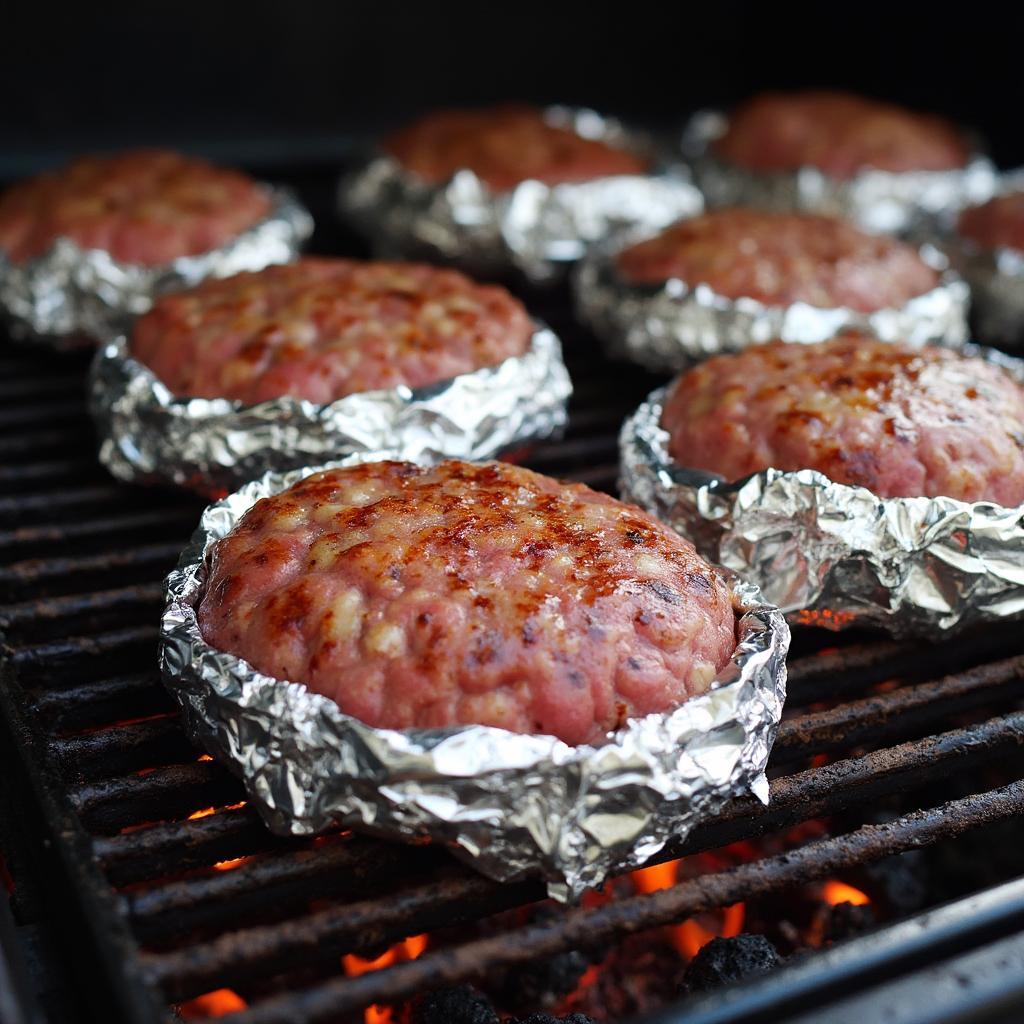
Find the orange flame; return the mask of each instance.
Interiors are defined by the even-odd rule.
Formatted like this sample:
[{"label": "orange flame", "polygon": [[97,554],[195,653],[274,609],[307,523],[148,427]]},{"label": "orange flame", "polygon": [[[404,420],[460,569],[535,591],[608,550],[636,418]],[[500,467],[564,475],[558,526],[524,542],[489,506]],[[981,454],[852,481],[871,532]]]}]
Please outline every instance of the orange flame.
[{"label": "orange flame", "polygon": [[[427,949],[428,941],[426,934],[409,937],[393,946],[378,958],[369,960],[350,954],[342,957],[342,964],[347,975],[351,977],[357,977],[363,974],[385,968],[397,962],[415,960]],[[364,1024],[393,1024],[390,1007],[373,1005],[364,1012]]]},{"label": "orange flame", "polygon": [[831,907],[841,903],[849,903],[855,905],[864,905],[870,903],[870,898],[862,891],[840,881],[831,880],[824,883],[822,894],[824,899]]},{"label": "orange flame", "polygon": [[223,988],[203,994],[176,1007],[177,1013],[185,1019],[196,1019],[223,1016],[246,1009],[248,1004],[234,990]]},{"label": "orange flame", "polygon": [[[711,915],[702,915],[703,921],[713,920],[712,929],[707,928],[694,917],[668,930],[678,951],[691,960],[701,948],[716,937],[728,938],[739,934],[743,927],[745,916],[745,907],[743,903],[736,903]],[[637,888],[644,893],[651,893],[674,886],[677,882],[677,861],[647,867],[634,872],[632,878]]]}]

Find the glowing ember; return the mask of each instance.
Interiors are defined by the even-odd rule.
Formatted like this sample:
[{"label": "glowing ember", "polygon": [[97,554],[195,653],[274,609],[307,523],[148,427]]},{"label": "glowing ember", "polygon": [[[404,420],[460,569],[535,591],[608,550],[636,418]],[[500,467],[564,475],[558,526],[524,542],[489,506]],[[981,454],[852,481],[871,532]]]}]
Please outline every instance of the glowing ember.
[{"label": "glowing ember", "polygon": [[[427,935],[416,935],[408,938],[394,945],[378,958],[369,960],[350,954],[342,957],[342,964],[346,974],[351,977],[357,977],[363,974],[388,967],[396,963],[416,959],[426,950],[428,943]],[[364,1012],[364,1024],[394,1024],[390,1007],[373,1005]]]},{"label": "glowing ember", "polygon": [[176,1007],[177,1014],[184,1019],[197,1019],[223,1016],[246,1009],[248,1004],[237,993],[230,989],[223,988],[203,994]]},{"label": "glowing ember", "polygon": [[[690,919],[668,929],[674,945],[686,957],[692,959],[701,948],[716,937],[728,938],[739,934],[743,927],[745,916],[744,903],[737,903],[728,907]],[[677,885],[677,865],[681,862],[675,861],[648,867],[634,872],[631,877],[637,889],[644,893],[651,893]]]},{"label": "glowing ember", "polygon": [[194,820],[209,816],[214,814],[217,809],[213,807],[208,807],[194,812],[188,816],[188,820]]},{"label": "glowing ember", "polygon": [[865,905],[870,903],[870,898],[862,891],[840,881],[832,880],[827,882],[823,885],[822,895],[825,902],[832,906],[844,903],[849,903],[855,905]]},{"label": "glowing ember", "polygon": [[213,866],[217,871],[229,871],[234,869],[252,859],[251,857],[241,857],[215,863]]}]

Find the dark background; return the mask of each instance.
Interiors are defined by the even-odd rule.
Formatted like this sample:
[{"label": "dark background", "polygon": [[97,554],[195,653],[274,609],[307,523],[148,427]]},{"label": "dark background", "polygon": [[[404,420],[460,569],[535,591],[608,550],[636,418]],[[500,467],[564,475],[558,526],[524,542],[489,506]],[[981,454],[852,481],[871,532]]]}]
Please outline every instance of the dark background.
[{"label": "dark background", "polygon": [[1024,48],[1024,4],[958,3],[949,11],[936,4],[750,4],[709,0],[702,4],[627,2],[604,12],[598,4],[435,4],[284,2],[154,4],[141,0],[134,4],[83,3],[66,10],[45,2],[8,4],[0,44],[0,175],[10,177],[55,161],[77,150],[160,142],[247,164],[338,160],[354,143],[425,107],[512,99],[582,103],[670,128],[699,106],[729,104],[761,88],[836,85],[944,113],[983,131],[1001,165],[1024,164]]}]

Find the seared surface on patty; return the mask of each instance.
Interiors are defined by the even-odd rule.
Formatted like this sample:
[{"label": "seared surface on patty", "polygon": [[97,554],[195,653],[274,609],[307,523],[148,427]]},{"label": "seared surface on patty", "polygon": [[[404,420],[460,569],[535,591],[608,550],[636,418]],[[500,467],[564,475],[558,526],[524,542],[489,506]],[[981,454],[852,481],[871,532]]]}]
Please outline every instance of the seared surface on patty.
[{"label": "seared surface on patty", "polygon": [[662,423],[671,436],[670,451],[677,463],[734,480],[770,467],[785,471],[815,468],[836,482],[864,486],[882,497],[943,495],[968,501],[987,500],[1010,506],[1024,502],[1024,389],[999,367],[941,348],[910,348],[847,333],[826,342],[810,345],[774,343],[711,359],[684,374],[669,392]]},{"label": "seared surface on patty", "polygon": [[995,198],[980,206],[966,210],[960,217],[958,228],[960,234],[987,249],[1008,248],[1024,252],[1024,191]]},{"label": "seared surface on patty", "polygon": [[508,190],[528,178],[552,184],[583,181],[613,175],[646,173],[648,161],[596,139],[588,139],[572,131],[548,123],[539,109],[514,105],[477,110],[448,110],[428,114],[385,140],[382,148],[410,171],[432,184],[445,181],[461,169],[469,169],[495,190]]},{"label": "seared surface on patty", "polygon": [[21,262],[48,250],[58,238],[67,237],[83,248],[104,250],[120,261],[152,266],[219,248],[268,215],[272,198],[263,187],[240,172],[168,151],[142,150],[111,156],[85,156],[59,170],[46,173],[16,185],[0,197],[0,247],[13,262]]},{"label": "seared surface on patty", "polygon": [[570,485],[503,463],[476,465],[451,460],[429,470],[393,461],[315,474],[278,496],[260,501],[216,548],[198,619],[206,642],[243,658],[270,676],[303,682],[367,724],[387,728],[435,727],[474,723],[559,737],[569,743],[594,742],[632,716],[664,711],[705,690],[735,649],[735,614],[727,585],[689,544],[643,512],[580,485]]},{"label": "seared surface on patty", "polygon": [[288,395],[323,404],[353,393],[403,385],[417,387],[442,381],[523,354],[529,346],[534,327],[522,305],[501,287],[477,284],[458,272],[419,264],[318,258],[204,283],[192,290],[162,297],[134,327],[131,352],[179,396],[222,397],[253,403]]},{"label": "seared surface on patty", "polygon": [[810,214],[782,214],[734,207],[677,222],[657,236],[627,248],[618,257],[618,270],[627,280],[639,284],[658,284],[675,277],[692,286],[703,283],[726,298],[750,297],[768,305],[789,305],[798,301],[818,307],[847,307],[864,313],[904,305],[912,298],[937,286],[938,276],[913,247],[891,238],[868,234],[843,219]]},{"label": "seared surface on patty", "polygon": [[763,93],[752,98],[731,113],[727,132],[715,145],[715,152],[724,159],[753,170],[769,172],[794,170],[804,166],[815,167],[836,178],[847,179],[866,167],[893,172],[963,168],[969,159],[969,146],[954,125],[939,117],[917,113],[896,105],[841,92],[809,91],[789,93]]}]

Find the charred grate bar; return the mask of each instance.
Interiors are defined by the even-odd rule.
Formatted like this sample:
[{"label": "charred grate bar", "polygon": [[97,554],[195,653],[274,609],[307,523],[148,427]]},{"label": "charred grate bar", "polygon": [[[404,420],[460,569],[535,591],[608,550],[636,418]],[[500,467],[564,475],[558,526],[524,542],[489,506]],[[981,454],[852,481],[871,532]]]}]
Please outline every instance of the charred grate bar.
[{"label": "charred grate bar", "polygon": [[[160,1019],[174,1002],[236,985],[250,1005],[231,1018],[242,1023],[358,1019],[363,1008],[574,950],[612,943],[713,908],[777,892],[1022,814],[1024,723],[1019,694],[1024,665],[1016,626],[984,628],[952,643],[925,644],[803,631],[794,638],[789,706],[773,759],[770,806],[744,799],[656,857],[658,863],[785,834],[803,823],[857,813],[850,830],[706,874],[650,895],[626,895],[600,906],[564,911],[480,937],[472,930],[493,915],[541,901],[544,889],[534,881],[502,886],[476,875],[440,849],[401,846],[358,836],[336,836],[314,841],[274,837],[260,824],[234,777],[190,746],[154,668],[154,645],[162,579],[194,526],[203,502],[186,496],[121,488],[97,469],[79,390],[86,363],[81,355],[57,358],[12,349],[0,355],[0,673],[0,714],[6,758],[24,793],[26,828],[50,842],[54,912],[76,927],[73,953],[82,967],[77,983],[107,1020],[140,1022]],[[533,308],[563,336],[576,388],[567,437],[531,451],[527,465],[615,491],[618,423],[656,381],[644,372],[606,365],[570,321],[563,296]],[[455,944],[359,977],[341,977],[340,956],[372,957],[399,941],[454,924],[466,930]],[[933,780],[946,776],[969,781],[971,792],[930,804]],[[894,821],[872,824],[868,812],[896,792],[906,804]],[[353,251],[353,240],[322,234],[317,244],[328,252]],[[306,199],[325,210],[331,187],[323,180]]]}]

